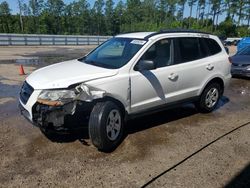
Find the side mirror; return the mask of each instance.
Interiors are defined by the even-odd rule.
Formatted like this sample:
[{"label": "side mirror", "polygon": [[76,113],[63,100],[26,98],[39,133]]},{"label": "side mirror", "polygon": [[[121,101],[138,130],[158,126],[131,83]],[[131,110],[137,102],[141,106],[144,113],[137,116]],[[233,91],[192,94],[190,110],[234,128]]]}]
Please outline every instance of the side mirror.
[{"label": "side mirror", "polygon": [[135,67],[135,70],[139,71],[148,70],[152,70],[156,68],[154,62],[150,60],[140,60]]}]

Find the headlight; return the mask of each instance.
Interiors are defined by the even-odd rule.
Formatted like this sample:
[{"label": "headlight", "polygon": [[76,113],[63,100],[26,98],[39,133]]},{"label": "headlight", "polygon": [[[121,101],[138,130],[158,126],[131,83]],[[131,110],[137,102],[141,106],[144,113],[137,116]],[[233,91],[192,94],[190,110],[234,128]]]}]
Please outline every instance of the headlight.
[{"label": "headlight", "polygon": [[[43,90],[40,94],[38,98],[38,102],[50,105],[50,104],[53,105],[57,106],[60,105],[67,103],[73,100],[76,96],[76,94],[74,90]],[[53,103],[50,103],[51,102]]]},{"label": "headlight", "polygon": [[248,65],[247,70],[250,71],[250,66],[249,67]]},{"label": "headlight", "polygon": [[37,101],[42,104],[44,104],[52,106],[58,106],[63,105],[70,102],[79,100],[80,101],[85,101],[89,102],[93,100],[98,98],[102,98],[105,94],[105,91],[100,90],[96,88],[94,88],[84,84],[80,84],[73,89],[55,90],[43,90],[40,94]]}]

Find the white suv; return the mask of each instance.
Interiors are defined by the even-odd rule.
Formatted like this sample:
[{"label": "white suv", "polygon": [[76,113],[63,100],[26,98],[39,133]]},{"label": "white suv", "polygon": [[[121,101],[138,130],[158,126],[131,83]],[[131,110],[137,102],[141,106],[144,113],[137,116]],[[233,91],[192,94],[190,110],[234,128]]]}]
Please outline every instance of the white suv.
[{"label": "white suv", "polygon": [[80,127],[82,120],[88,122],[89,135],[93,144],[101,151],[110,151],[117,147],[123,138],[124,122],[130,118],[178,103],[189,102],[194,102],[197,108],[203,112],[210,112],[214,110],[224,90],[231,77],[229,57],[218,37],[210,34],[193,31],[181,31],[174,31],[146,32],[124,34],[118,35],[99,46],[83,58],[68,61],[45,67],[35,71],[25,80],[20,93],[20,105],[21,113],[35,125],[39,126],[43,132],[52,129],[58,131],[74,129],[72,121],[78,119],[77,123]]}]

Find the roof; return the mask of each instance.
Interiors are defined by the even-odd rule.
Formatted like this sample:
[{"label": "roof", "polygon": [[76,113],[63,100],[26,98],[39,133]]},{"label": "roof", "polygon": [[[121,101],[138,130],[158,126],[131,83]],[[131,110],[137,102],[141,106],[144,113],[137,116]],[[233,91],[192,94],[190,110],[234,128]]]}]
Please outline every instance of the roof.
[{"label": "roof", "polygon": [[129,38],[146,39],[146,40],[150,38],[159,34],[169,33],[167,34],[176,33],[194,33],[207,34],[211,34],[209,33],[208,33],[200,31],[184,29],[170,29],[168,30],[161,30],[158,32],[138,32],[122,34],[115,36],[118,37]]}]

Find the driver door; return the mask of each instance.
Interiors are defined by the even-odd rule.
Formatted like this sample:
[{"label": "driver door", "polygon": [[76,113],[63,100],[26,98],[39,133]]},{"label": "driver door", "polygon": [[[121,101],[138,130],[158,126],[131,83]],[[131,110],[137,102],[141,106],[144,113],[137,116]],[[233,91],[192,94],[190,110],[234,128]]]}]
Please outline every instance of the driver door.
[{"label": "driver door", "polygon": [[142,56],[139,60],[146,60],[153,61],[156,69],[150,70],[146,70],[136,71],[136,64],[135,67],[130,73],[131,81],[131,112],[136,113],[144,111],[151,108],[166,104],[175,100],[174,93],[177,91],[178,75],[175,75],[174,65],[173,56],[173,39],[163,39],[158,41],[151,46]]}]

